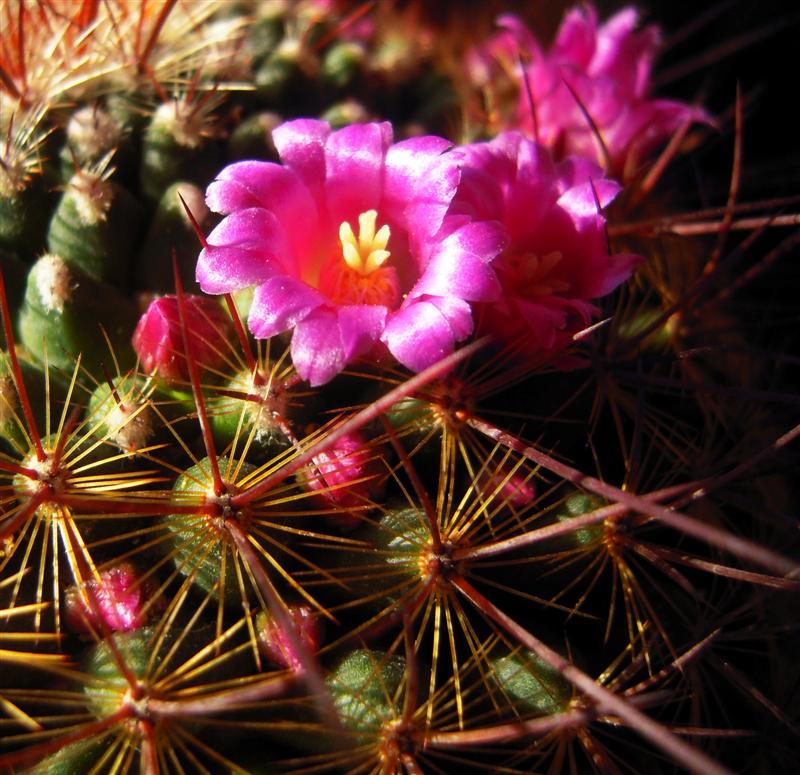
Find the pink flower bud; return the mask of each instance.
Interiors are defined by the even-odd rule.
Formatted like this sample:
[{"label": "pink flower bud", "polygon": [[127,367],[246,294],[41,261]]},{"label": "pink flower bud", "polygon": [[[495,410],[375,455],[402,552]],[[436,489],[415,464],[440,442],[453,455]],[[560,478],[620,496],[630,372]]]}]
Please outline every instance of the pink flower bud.
[{"label": "pink flower bud", "polygon": [[[273,663],[283,668],[289,668],[297,673],[302,673],[304,669],[303,663],[286,633],[279,623],[266,612],[262,611],[256,620],[258,643],[261,653]],[[312,653],[317,653],[323,637],[323,628],[318,615],[307,606],[289,607],[288,612],[295,629],[295,634],[302,644]]]},{"label": "pink flower bud", "polygon": [[[145,371],[154,372],[161,378],[167,380],[189,379],[188,365],[184,353],[184,341],[181,327],[177,296],[169,295],[154,300],[140,320],[133,336],[133,345]],[[221,366],[227,342],[232,334],[232,326],[225,312],[213,298],[194,295],[185,295],[185,318],[187,341],[191,353],[198,366],[208,369]]]},{"label": "pink flower bud", "polygon": [[[369,445],[361,434],[354,432],[344,436],[327,449],[312,458],[313,463],[300,473],[301,480],[308,489],[318,494],[327,504],[347,508],[369,507],[371,501],[381,496],[386,482],[386,471],[380,460],[381,454],[378,448]],[[360,522],[356,515],[343,515],[344,526],[354,526]],[[342,522],[337,515],[337,522]]]},{"label": "pink flower bud", "polygon": [[152,583],[143,582],[131,564],[124,563],[102,572],[99,579],[92,578],[83,583],[81,588],[73,586],[66,591],[65,618],[67,628],[80,635],[90,635],[94,632],[117,631],[126,632],[142,627],[152,606],[145,610],[145,605],[154,592]]},{"label": "pink flower bud", "polygon": [[478,489],[486,497],[494,496],[495,502],[502,502],[514,508],[522,508],[532,503],[536,496],[536,486],[534,480],[529,477],[516,472],[511,474],[503,468],[491,471],[484,471],[478,478]]}]

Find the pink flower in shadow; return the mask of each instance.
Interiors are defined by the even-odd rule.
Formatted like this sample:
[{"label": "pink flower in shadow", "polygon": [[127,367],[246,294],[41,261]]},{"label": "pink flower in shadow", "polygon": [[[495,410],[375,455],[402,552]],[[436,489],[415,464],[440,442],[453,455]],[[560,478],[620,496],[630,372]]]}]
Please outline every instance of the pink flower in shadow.
[{"label": "pink flower in shadow", "polygon": [[697,122],[713,124],[705,110],[677,101],[652,97],[652,69],[660,49],[660,29],[652,24],[639,29],[637,11],[630,7],[622,9],[603,24],[599,23],[596,9],[589,4],[569,11],[563,19],[553,45],[546,51],[519,18],[509,14],[501,16],[497,22],[503,29],[472,55],[473,69],[480,82],[491,80],[495,63],[507,71],[514,71],[520,83],[516,120],[512,128],[520,129],[549,148],[557,158],[580,154],[607,167],[608,173],[629,179],[641,164],[685,123]]},{"label": "pink flower in shadow", "polygon": [[463,176],[453,208],[475,218],[501,221],[507,233],[507,246],[492,264],[502,287],[502,296],[480,306],[478,334],[489,333],[499,342],[519,349],[529,357],[545,358],[569,344],[573,335],[588,324],[599,311],[590,301],[605,296],[629,278],[640,256],[609,253],[602,211],[620,191],[619,184],[605,177],[601,169],[592,162],[575,156],[554,164],[548,150],[515,132],[505,132],[490,142],[468,145],[452,152],[463,161]]},{"label": "pink flower in shadow", "polygon": [[356,124],[333,132],[324,121],[300,119],[278,126],[272,134],[282,163],[247,161],[227,166],[206,190],[209,208],[226,216],[208,237],[197,264],[197,278],[204,292],[219,294],[256,286],[248,321],[252,334],[263,339],[292,329],[291,354],[297,372],[314,386],[327,382],[350,363],[384,345],[406,367],[418,371],[439,360],[472,332],[471,303],[496,299],[500,289],[490,263],[504,245],[500,226],[447,214],[461,176],[446,139],[422,136],[394,144],[389,123]]}]

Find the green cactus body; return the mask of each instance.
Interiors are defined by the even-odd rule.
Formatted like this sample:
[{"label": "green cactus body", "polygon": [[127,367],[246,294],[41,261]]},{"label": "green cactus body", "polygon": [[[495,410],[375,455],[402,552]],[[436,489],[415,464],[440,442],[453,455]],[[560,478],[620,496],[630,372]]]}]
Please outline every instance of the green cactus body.
[{"label": "green cactus body", "polygon": [[181,201],[181,197],[199,226],[207,231],[211,215],[205,204],[202,189],[189,181],[180,181],[169,185],[162,195],[144,241],[137,254],[134,264],[134,286],[143,290],[164,294],[174,292],[174,282],[172,256],[176,257],[184,290],[190,294],[199,291],[194,274],[194,266],[197,260],[198,238]]},{"label": "green cactus body", "polygon": [[48,222],[52,211],[53,201],[52,196],[46,189],[44,182],[39,178],[26,184],[22,189],[12,188],[4,192],[0,176],[0,247],[16,251],[25,256],[32,256],[44,248]]},{"label": "green cactus body", "polygon": [[229,159],[233,161],[249,159],[255,159],[269,161],[277,161],[279,156],[272,137],[272,130],[283,122],[283,118],[277,113],[265,111],[253,115],[247,118],[232,131],[227,143],[227,154]]},{"label": "green cactus body", "polygon": [[[237,437],[244,439],[252,438],[253,451],[262,456],[277,455],[291,444],[282,429],[282,424],[287,418],[287,398],[282,386],[275,384],[261,371],[258,385],[249,371],[244,370],[224,385],[222,391],[210,401],[209,408],[211,423],[216,440],[223,445],[228,445]],[[238,393],[249,398],[241,398],[234,395]]]},{"label": "green cactus body", "polygon": [[155,432],[157,418],[145,393],[146,380],[135,376],[123,376],[112,380],[113,387],[106,382],[100,383],[90,396],[87,407],[87,415],[90,419],[93,435],[108,441],[129,454],[133,454],[145,446],[151,439]]},{"label": "green cactus body", "polygon": [[511,656],[502,657],[493,661],[491,674],[495,683],[510,700],[518,707],[536,715],[548,715],[565,711],[573,695],[571,684],[557,671],[534,653],[529,651],[521,651]]},{"label": "green cactus body", "polygon": [[48,756],[28,771],[29,775],[74,775],[78,773],[98,772],[100,767],[111,763],[104,760],[103,755],[111,747],[112,737],[104,737],[99,740],[93,738],[76,742],[65,746],[55,753]]},{"label": "green cactus body", "polygon": [[187,99],[176,99],[160,105],[153,115],[144,133],[140,177],[140,184],[145,197],[154,202],[159,201],[168,187],[177,181],[188,180],[203,185],[212,179],[219,166],[219,154],[216,146],[210,137],[211,132],[207,111],[198,106],[192,106]]},{"label": "green cactus body", "polygon": [[77,266],[95,279],[109,283],[122,290],[127,288],[134,249],[137,242],[142,209],[126,189],[92,172],[80,172],[73,176],[57,207],[50,224],[47,240],[49,250],[72,265]]},{"label": "green cactus body", "polygon": [[356,77],[363,65],[366,55],[364,48],[361,44],[351,41],[341,41],[329,47],[324,54],[322,62],[322,76],[333,86],[340,89],[345,87]]},{"label": "green cactus body", "polygon": [[71,372],[80,354],[82,366],[98,377],[102,377],[101,364],[112,362],[112,357],[100,325],[108,336],[118,363],[125,367],[132,365],[134,358],[130,340],[137,318],[135,305],[112,287],[89,276],[79,268],[68,264],[56,255],[48,254],[38,260],[29,272],[24,305],[20,311],[19,322],[20,338],[30,354],[39,362],[47,361],[52,366]]},{"label": "green cactus body", "polygon": [[[173,486],[173,498],[179,503],[198,503],[197,514],[172,514],[166,517],[166,525],[173,535],[172,548],[174,563],[181,573],[190,577],[197,586],[215,596],[220,596],[228,603],[241,603],[243,594],[248,595],[249,586],[244,591],[240,588],[236,571],[237,553],[233,542],[218,518],[203,513],[203,499],[210,492],[211,466],[209,459],[205,458],[179,476]],[[255,470],[255,466],[245,463],[239,467],[240,478]],[[228,463],[228,458],[219,458],[219,469],[224,470]]]},{"label": "green cactus body", "polygon": [[[119,667],[114,653],[107,641],[102,641],[90,650],[84,659],[82,667],[90,680],[84,687],[84,693],[90,710],[96,718],[101,719],[111,715],[119,710],[131,688]],[[156,632],[149,627],[125,633],[117,633],[113,635],[115,649],[122,658],[129,672],[139,680],[145,677],[153,659],[153,640]]]}]

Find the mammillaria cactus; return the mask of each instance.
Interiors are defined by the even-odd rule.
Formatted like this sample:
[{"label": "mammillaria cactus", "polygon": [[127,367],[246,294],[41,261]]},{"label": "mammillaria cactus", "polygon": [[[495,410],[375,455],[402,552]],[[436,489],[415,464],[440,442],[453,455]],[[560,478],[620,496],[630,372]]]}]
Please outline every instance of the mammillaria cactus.
[{"label": "mammillaria cactus", "polygon": [[[797,197],[778,192],[739,202],[749,178],[741,157],[745,100],[730,89],[722,106],[675,94],[655,81],[665,36],[641,9],[566,8],[560,23],[518,3],[488,3],[465,23],[464,4],[257,0],[13,1],[0,13],[0,773],[547,772],[789,772],[796,768],[798,543],[792,482],[785,469],[798,429],[787,331],[792,283],[765,296],[764,277],[790,277],[783,257],[796,246]],[[685,169],[703,164],[704,143],[727,148],[732,128],[732,182],[704,169],[700,196]]]}]

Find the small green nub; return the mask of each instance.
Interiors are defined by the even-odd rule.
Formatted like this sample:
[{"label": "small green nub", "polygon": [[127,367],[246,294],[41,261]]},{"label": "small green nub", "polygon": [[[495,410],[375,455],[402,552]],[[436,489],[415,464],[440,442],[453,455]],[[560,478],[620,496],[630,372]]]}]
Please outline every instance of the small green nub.
[{"label": "small green nub", "polygon": [[60,153],[61,171],[62,178],[66,181],[70,180],[76,168],[85,169],[99,162],[110,152],[115,151],[114,158],[115,167],[119,167],[125,156],[130,156],[130,143],[126,142],[124,129],[120,121],[100,105],[96,104],[82,107],[73,113],[66,126],[66,142]]},{"label": "small green nub", "polygon": [[355,100],[349,99],[331,106],[319,117],[328,122],[334,129],[339,128],[356,123],[364,123],[370,121],[370,116],[366,108],[360,103]]},{"label": "small green nub", "polygon": [[135,453],[146,445],[155,431],[156,419],[155,414],[144,392],[145,381],[139,377],[126,375],[112,380],[114,392],[108,383],[102,381],[90,396],[87,408],[87,416],[94,436],[106,440],[129,454]]},{"label": "small green nub", "polygon": [[515,654],[493,661],[492,678],[509,698],[527,711],[540,715],[548,715],[565,711],[573,695],[571,684],[556,670],[535,653],[530,651],[521,651]]},{"label": "small green nub", "polygon": [[348,654],[326,681],[336,709],[347,728],[366,737],[378,731],[383,724],[396,716],[399,711],[398,701],[396,696],[405,672],[405,660],[399,656],[387,656],[384,652],[359,649]]},{"label": "small green nub", "polygon": [[228,158],[232,161],[251,159],[278,161],[279,155],[272,137],[272,130],[283,122],[284,118],[276,112],[260,112],[249,117],[233,130],[228,140],[227,151]]},{"label": "small green nub", "polygon": [[91,680],[84,685],[84,691],[90,711],[99,719],[105,718],[119,710],[130,687],[117,662],[117,655],[121,656],[128,671],[137,678],[144,678],[153,663],[153,643],[156,633],[151,627],[133,631],[113,633],[114,649],[104,640],[91,649],[84,659],[83,666],[84,670]]},{"label": "small green nub", "polygon": [[366,54],[363,46],[355,41],[339,41],[331,46],[325,53],[322,63],[322,73],[325,79],[336,88],[342,88],[348,85],[357,75],[364,61]]},{"label": "small green nub", "polygon": [[[568,496],[564,502],[564,511],[559,511],[556,515],[556,519],[560,522],[568,522],[572,519],[590,513],[608,504],[597,496],[582,492],[578,492]],[[603,534],[603,526],[601,522],[587,527],[580,528],[567,536],[575,546],[588,546],[599,540]]]}]

